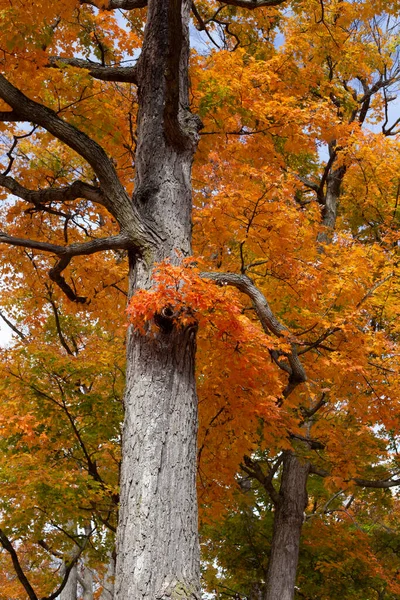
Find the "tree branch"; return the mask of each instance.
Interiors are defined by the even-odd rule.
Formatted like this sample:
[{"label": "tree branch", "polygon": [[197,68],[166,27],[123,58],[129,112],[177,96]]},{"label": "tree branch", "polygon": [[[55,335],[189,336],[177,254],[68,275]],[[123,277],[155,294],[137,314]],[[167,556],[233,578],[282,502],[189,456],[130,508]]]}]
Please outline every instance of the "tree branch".
[{"label": "tree branch", "polygon": [[[104,204],[118,222],[130,235],[130,249],[135,248],[140,251],[159,241],[158,235],[139,213],[120,181],[113,164],[102,147],[86,134],[62,119],[52,110],[30,99],[8,81],[4,76],[0,75],[0,98],[6,102],[22,119],[42,127],[76,152],[89,163],[99,180],[101,188],[104,194]],[[84,191],[90,191],[87,186]]]},{"label": "tree branch", "polygon": [[273,313],[265,297],[248,276],[232,273],[202,272],[201,277],[213,280],[220,285],[227,285],[234,286],[251,299],[257,315],[263,328],[266,333],[272,333],[279,338],[287,338],[291,346],[291,352],[282,354],[287,358],[288,364],[278,360],[276,351],[275,356],[271,354],[278,366],[290,375],[288,384],[283,392],[283,398],[287,398],[294,390],[298,385],[306,381],[307,377],[303,366],[298,356],[297,345],[291,338],[288,329],[280,323]]},{"label": "tree branch", "polygon": [[13,110],[11,114],[17,113],[21,119],[33,123],[42,127],[79,154],[89,163],[96,174],[103,189],[112,200],[112,205],[108,206],[109,209],[121,223],[128,210],[132,219],[133,213],[131,202],[119,179],[112,162],[108,157],[103,148],[86,134],[62,119],[51,109],[30,99],[8,81],[4,76],[0,74],[0,96]]},{"label": "tree branch", "polygon": [[[356,486],[360,487],[378,489],[387,489],[393,487],[400,486],[400,479],[396,479],[392,480],[390,475],[389,478],[381,480],[370,480],[359,478],[353,478],[345,482],[347,483],[354,482]],[[319,476],[324,478],[329,476],[330,472],[324,469],[321,469],[312,465],[310,467],[310,473],[315,474]]]},{"label": "tree branch", "polygon": [[385,489],[397,486],[400,486],[400,479],[390,480],[391,479],[374,481],[372,480],[366,480],[358,478],[354,478],[353,482],[354,481],[357,486],[361,487],[381,489]]},{"label": "tree branch", "polygon": [[60,246],[55,244],[10,236],[5,233],[0,231],[0,243],[5,243],[9,245],[34,249],[45,252],[49,252],[65,258],[71,258],[75,256],[88,255],[101,251],[113,249],[126,249],[130,247],[130,237],[122,233],[105,238],[94,239],[89,242],[80,243],[76,243],[66,246]]},{"label": "tree branch", "polygon": [[27,120],[20,114],[17,111],[14,110],[10,111],[0,111],[0,122],[23,122]]},{"label": "tree branch", "polygon": [[[241,469],[251,477],[255,479],[261,483],[267,492],[270,496],[274,504],[277,505],[279,501],[279,494],[276,490],[272,482],[272,477],[265,475],[259,463],[259,462],[253,460],[248,456],[244,455],[244,463],[246,464],[241,464]],[[281,463],[283,459],[278,459],[278,468]],[[275,474],[275,471],[272,473]]]},{"label": "tree branch", "polygon": [[89,255],[101,251],[113,249],[126,249],[131,247],[131,241],[129,237],[123,233],[106,238],[95,239],[85,243],[77,243],[66,246],[59,246],[54,244],[9,236],[5,232],[0,232],[0,243],[5,243],[14,246],[27,248],[53,253],[61,258],[49,272],[50,277],[60,288],[71,301],[79,303],[85,303],[87,297],[77,296],[62,275],[62,271],[67,267],[70,262],[72,257],[76,256]]},{"label": "tree branch", "polygon": [[61,326],[58,308],[50,293],[48,300],[52,308],[55,320],[56,328],[60,342],[66,351],[69,356],[74,356],[74,352],[70,348],[63,334]]},{"label": "tree branch", "polygon": [[69,562],[64,561],[66,566],[63,580],[58,588],[51,595],[41,598],[41,600],[56,600],[59,596],[66,585],[68,581],[69,575],[72,569],[76,564],[78,560],[82,554],[87,544],[92,533],[91,529],[90,533],[85,536],[82,545],[78,545],[78,550]]},{"label": "tree branch", "polygon": [[287,0],[218,0],[225,4],[226,4],[243,8],[251,9],[251,10],[262,7],[275,7],[282,4]]},{"label": "tree branch", "polygon": [[68,186],[57,188],[49,188],[41,190],[31,190],[23,186],[11,177],[0,174],[0,186],[9,190],[12,194],[29,202],[37,206],[49,202],[63,202],[69,200],[74,200],[78,198],[83,198],[102,205],[107,205],[103,195],[101,189],[97,187],[78,180]]},{"label": "tree branch", "polygon": [[14,569],[20,582],[24,588],[30,600],[39,600],[37,596],[29,582],[23,570],[19,561],[18,556],[11,542],[4,532],[0,528],[0,543],[5,550],[10,554],[12,561]]},{"label": "tree branch", "polygon": [[87,60],[71,57],[73,58],[63,57],[50,57],[50,67],[58,68],[67,65],[88,70],[90,75],[95,78],[104,81],[121,82],[137,84],[137,72],[136,67],[106,66]]},{"label": "tree branch", "polygon": [[14,333],[15,333],[23,340],[27,339],[25,338],[27,337],[1,312],[0,313],[0,317]]},{"label": "tree branch", "polygon": [[143,8],[147,6],[147,0],[110,0],[107,2],[100,3],[99,1],[95,2],[94,0],[80,0],[80,5],[88,4],[93,6],[97,8],[101,8],[104,10],[114,10],[118,9],[125,10],[131,10],[139,8]]}]

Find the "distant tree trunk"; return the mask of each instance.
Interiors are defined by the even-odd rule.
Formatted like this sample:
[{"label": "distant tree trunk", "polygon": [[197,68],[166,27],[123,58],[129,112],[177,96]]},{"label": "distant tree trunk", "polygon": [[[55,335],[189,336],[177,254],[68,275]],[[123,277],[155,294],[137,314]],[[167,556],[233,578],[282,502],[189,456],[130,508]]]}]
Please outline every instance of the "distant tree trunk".
[{"label": "distant tree trunk", "polygon": [[[166,305],[155,321],[155,329],[146,335],[129,328],[127,348],[127,376],[122,457],[120,507],[117,546],[115,600],[196,599],[200,597],[198,527],[196,489],[196,461],[197,405],[194,369],[196,327],[180,326],[178,317]],[[138,64],[138,142],[136,160],[135,201],[155,239],[146,254],[131,257],[130,292],[151,287],[151,276],[154,263],[167,259],[174,263],[191,254],[191,165],[197,142],[198,120],[188,111],[188,25],[190,2],[150,0],[142,54]]]},{"label": "distant tree trunk", "polygon": [[79,581],[82,587],[82,600],[93,600],[94,595],[93,582],[93,573],[91,569],[84,565],[81,572],[81,576],[79,577]]},{"label": "distant tree trunk", "polygon": [[[75,564],[69,574],[67,582],[60,595],[60,600],[77,600],[77,591],[78,579],[77,568]],[[65,565],[63,570],[65,571]]]},{"label": "distant tree trunk", "polygon": [[106,573],[104,575],[102,583],[103,588],[101,593],[100,600],[114,600],[114,589],[115,567],[115,559],[112,553],[110,551],[109,557],[109,561],[108,561]]},{"label": "distant tree trunk", "polygon": [[273,534],[270,559],[268,568],[266,593],[265,600],[294,600],[294,590],[299,553],[299,548],[304,515],[308,500],[307,490],[306,486],[310,467],[309,463],[302,463],[293,452],[287,452],[283,462],[282,478],[279,493],[279,497],[275,506],[275,513]]}]

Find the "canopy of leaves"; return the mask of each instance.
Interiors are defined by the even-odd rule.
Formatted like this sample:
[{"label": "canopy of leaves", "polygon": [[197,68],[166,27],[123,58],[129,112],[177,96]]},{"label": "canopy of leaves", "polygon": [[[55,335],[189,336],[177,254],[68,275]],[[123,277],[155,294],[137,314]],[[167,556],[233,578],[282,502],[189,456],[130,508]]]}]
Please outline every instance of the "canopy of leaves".
[{"label": "canopy of leaves", "polygon": [[[400,77],[397,22],[400,6],[395,0],[302,0],[250,12],[237,6],[197,1],[192,23],[209,36],[206,51],[194,48],[191,58],[191,104],[205,125],[194,167],[193,234],[194,259],[178,265],[159,264],[152,291],[136,294],[125,314],[127,260],[123,249],[72,258],[62,276],[81,303],[72,303],[47,273],[59,260],[38,246],[2,245],[1,313],[14,328],[16,340],[1,355],[0,478],[0,527],[14,543],[24,570],[40,596],[50,595],[60,579],[59,564],[81,546],[85,525],[93,529],[83,554],[101,575],[115,532],[124,364],[123,339],[127,322],[150,335],[161,313],[185,326],[198,327],[199,452],[198,481],[208,589],[251,595],[265,578],[272,519],[270,502],[259,489],[238,500],[237,474],[244,455],[267,457],[272,462],[291,447],[325,477],[312,485],[298,580],[298,598],[395,598],[400,593],[398,575],[397,497],[388,493],[360,491],[356,480],[389,481],[398,472],[399,390],[399,242],[400,152],[395,104]],[[143,36],[144,9],[112,12],[101,2],[10,2],[0,1],[0,54],[10,82],[100,143],[113,161],[120,181],[130,195],[133,191],[137,97],[134,83],[104,81],[79,64],[60,60],[73,56],[111,67],[134,66]],[[0,227],[4,235],[59,245],[83,243],[118,234],[118,225],[97,194],[99,184],[90,164],[43,129],[3,116],[11,108],[2,102],[0,129],[2,156]],[[264,326],[249,296],[230,285],[219,286],[208,275],[216,272],[249,276],[268,303],[282,329]],[[4,598],[24,598],[7,552],[0,553],[0,579]],[[282,400],[294,351],[308,377]],[[333,223],[327,224],[328,196],[335,180],[339,185]],[[90,186],[82,196],[57,193],[78,180]],[[28,191],[50,190],[48,197],[31,195]]]}]

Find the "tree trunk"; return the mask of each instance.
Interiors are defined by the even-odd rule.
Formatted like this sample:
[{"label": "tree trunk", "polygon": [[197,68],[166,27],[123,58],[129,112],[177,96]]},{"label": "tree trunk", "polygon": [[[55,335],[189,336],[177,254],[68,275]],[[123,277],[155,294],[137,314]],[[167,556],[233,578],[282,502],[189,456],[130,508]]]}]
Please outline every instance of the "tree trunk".
[{"label": "tree trunk", "polygon": [[104,575],[102,583],[103,588],[101,593],[100,600],[114,600],[114,589],[115,567],[115,560],[113,555],[110,551],[109,556],[109,560],[107,564],[107,569]]},{"label": "tree trunk", "polygon": [[268,569],[267,582],[266,600],[293,600],[299,552],[300,537],[308,498],[306,486],[310,467],[309,463],[301,463],[297,457],[291,452],[287,452],[284,459],[282,477],[279,495],[275,508],[275,514],[271,553]]},{"label": "tree trunk", "polygon": [[[125,416],[122,447],[121,489],[117,549],[115,600],[195,599],[200,597],[200,580],[196,487],[197,399],[195,385],[194,364],[196,328],[180,326],[178,317],[166,306],[155,321],[156,326],[146,335],[129,328],[127,347],[127,382],[125,396]],[[148,289],[152,286],[151,277],[154,263],[167,259],[174,263],[191,254],[191,167],[198,136],[198,121],[188,112],[188,23],[190,4],[186,1],[183,6],[178,0],[150,0],[142,54],[138,66],[138,138],[134,200],[154,238],[154,244],[141,256],[130,256],[130,294],[141,288]]]},{"label": "tree trunk", "polygon": [[81,571],[81,575],[79,579],[82,589],[82,600],[93,600],[94,596],[94,588],[93,573],[91,569],[84,564]]},{"label": "tree trunk", "polygon": [[77,568],[75,564],[69,574],[67,582],[60,595],[60,600],[77,600],[77,583],[78,585]]},{"label": "tree trunk", "polygon": [[342,166],[333,170],[328,176],[326,182],[326,191],[324,201],[324,205],[322,213],[322,224],[324,228],[319,234],[317,238],[317,242],[328,243],[331,241],[332,235],[335,228],[336,221],[341,188],[342,183],[346,170],[346,166]]}]

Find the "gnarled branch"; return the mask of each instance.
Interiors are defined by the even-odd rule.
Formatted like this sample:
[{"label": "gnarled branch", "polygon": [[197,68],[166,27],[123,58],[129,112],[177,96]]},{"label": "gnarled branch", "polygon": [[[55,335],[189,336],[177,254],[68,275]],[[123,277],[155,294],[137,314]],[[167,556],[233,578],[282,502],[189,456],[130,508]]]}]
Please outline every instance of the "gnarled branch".
[{"label": "gnarled branch", "polygon": [[36,206],[50,202],[63,202],[67,200],[74,200],[78,198],[84,198],[98,204],[108,205],[100,188],[78,180],[67,186],[56,188],[51,188],[36,190],[31,190],[23,186],[16,180],[9,176],[0,175],[0,186],[4,187],[14,195],[31,203]]}]

